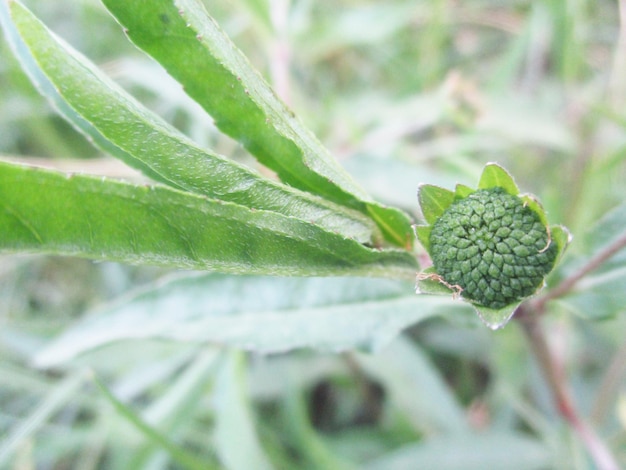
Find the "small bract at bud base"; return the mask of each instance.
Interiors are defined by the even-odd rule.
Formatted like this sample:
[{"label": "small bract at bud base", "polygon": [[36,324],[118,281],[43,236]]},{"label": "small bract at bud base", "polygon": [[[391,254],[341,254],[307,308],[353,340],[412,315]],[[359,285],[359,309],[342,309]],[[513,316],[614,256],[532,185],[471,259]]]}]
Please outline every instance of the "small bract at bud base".
[{"label": "small bract at bud base", "polygon": [[431,257],[434,266],[418,274],[418,293],[450,293],[472,303],[482,319],[492,328],[502,327],[508,321],[519,304],[542,288],[546,276],[551,272],[570,239],[569,232],[562,226],[549,227],[545,213],[535,198],[529,195],[521,195],[511,176],[497,164],[488,164],[484,169],[477,191],[459,184],[454,192],[430,185],[420,185],[418,197],[424,217],[429,224],[416,227],[416,235]]}]

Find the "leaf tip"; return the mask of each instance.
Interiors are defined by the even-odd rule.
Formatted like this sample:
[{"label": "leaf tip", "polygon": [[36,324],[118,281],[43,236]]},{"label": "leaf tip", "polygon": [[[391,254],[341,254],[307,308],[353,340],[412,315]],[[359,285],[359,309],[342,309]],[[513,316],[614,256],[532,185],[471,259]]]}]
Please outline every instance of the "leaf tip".
[{"label": "leaf tip", "polygon": [[479,305],[473,304],[472,305],[477,314],[483,323],[489,328],[494,331],[502,328],[510,321],[521,302],[522,301],[505,306],[500,309],[493,309]]},{"label": "leaf tip", "polygon": [[486,189],[496,187],[502,187],[510,194],[515,196],[519,194],[519,189],[511,174],[498,163],[494,162],[488,162],[483,169],[483,171],[479,180],[478,189]]}]

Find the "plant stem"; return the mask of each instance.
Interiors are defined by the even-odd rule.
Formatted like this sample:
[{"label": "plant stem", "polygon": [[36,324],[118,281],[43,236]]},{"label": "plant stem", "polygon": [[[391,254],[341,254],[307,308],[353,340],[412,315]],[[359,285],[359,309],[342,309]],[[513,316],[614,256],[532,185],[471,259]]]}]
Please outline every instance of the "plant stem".
[{"label": "plant stem", "polygon": [[625,232],[613,242],[594,256],[584,265],[570,276],[565,279],[553,289],[540,296],[532,302],[533,310],[538,313],[543,313],[545,309],[545,304],[550,300],[561,297],[569,292],[575,285],[579,281],[588,274],[601,266],[605,262],[623,248],[626,247],[626,232]]},{"label": "plant stem", "polygon": [[619,470],[618,464],[608,448],[602,441],[591,426],[582,419],[577,411],[566,383],[564,372],[558,365],[548,344],[538,311],[532,310],[529,304],[525,303],[519,307],[515,317],[521,324],[546,380],[559,413],[578,436],[599,470]]},{"label": "plant stem", "polygon": [[[576,284],[588,274],[598,268],[615,254],[626,246],[626,231],[621,236],[594,256],[584,265],[554,288],[535,299],[522,304],[515,313],[515,317],[521,324],[553,396],[557,410],[579,437],[598,469],[603,470],[615,470],[619,468],[615,458],[590,425],[582,419],[577,411],[568,388],[563,370],[559,367],[549,346],[541,322],[541,317],[545,311],[547,302],[563,296],[572,290]],[[618,368],[626,359],[621,356],[626,354],[626,346],[624,352],[617,355]],[[602,414],[602,410],[596,405],[594,416],[597,420]],[[605,386],[609,391],[613,389],[612,382]],[[608,380],[616,374],[607,372]]]}]

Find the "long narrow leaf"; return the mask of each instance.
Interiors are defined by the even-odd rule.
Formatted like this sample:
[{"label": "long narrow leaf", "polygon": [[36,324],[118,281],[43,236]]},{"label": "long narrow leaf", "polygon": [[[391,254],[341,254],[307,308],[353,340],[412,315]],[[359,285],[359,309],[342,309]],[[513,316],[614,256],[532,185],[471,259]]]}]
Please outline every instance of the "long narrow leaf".
[{"label": "long narrow leaf", "polygon": [[[561,300],[585,319],[597,319],[608,318],[626,310],[626,289],[624,289],[624,279],[626,275],[626,249],[622,248],[616,252],[597,269],[576,284],[571,292]],[[594,224],[582,239],[586,249],[585,255],[578,258],[576,265],[582,266],[595,256],[614,246],[619,246],[620,242],[626,235],[626,203],[623,203],[610,211]]]},{"label": "long narrow leaf", "polygon": [[247,395],[245,379],[245,357],[241,351],[232,351],[225,358],[217,375],[214,393],[215,412],[216,416],[215,437],[217,451],[224,469],[229,470],[271,470],[275,468],[270,461],[261,444],[257,433],[253,415]]},{"label": "long narrow leaf", "polygon": [[72,401],[77,391],[85,382],[85,373],[81,371],[69,376],[57,386],[51,390],[39,404],[33,407],[32,413],[0,439],[0,466],[4,467],[11,456],[15,453],[17,449],[31,438],[33,434],[37,431],[64,405]]},{"label": "long narrow leaf", "polygon": [[384,384],[385,388],[393,403],[400,408],[402,413],[418,430],[425,432],[436,430],[450,433],[467,431],[468,427],[464,413],[462,408],[436,368],[428,359],[423,351],[416,345],[402,337],[397,339],[378,355],[369,355],[359,354],[354,357],[369,375]]},{"label": "long narrow leaf", "polygon": [[148,439],[168,452],[173,459],[185,468],[190,469],[203,470],[217,469],[218,467],[207,461],[202,461],[198,459],[192,454],[179,446],[146,422],[131,409],[115,397],[109,389],[101,381],[96,378],[95,382],[102,394],[111,404],[117,412],[136,428]]},{"label": "long narrow leaf", "polygon": [[287,433],[294,442],[293,446],[296,447],[296,451],[300,454],[302,459],[307,462],[310,468],[321,468],[337,470],[356,470],[356,465],[337,455],[327,446],[317,433],[311,422],[308,411],[307,403],[301,393],[292,387],[287,396],[285,410],[284,414],[287,425]]},{"label": "long narrow leaf", "polygon": [[137,186],[126,183],[85,176],[70,175],[0,162],[0,252],[27,251],[81,256],[96,259],[227,272],[294,275],[354,275],[405,276],[415,270],[415,261],[409,253],[394,250],[376,251],[309,223],[272,212],[252,210],[243,206],[185,193],[162,186]]},{"label": "long narrow leaf", "polygon": [[551,468],[553,464],[551,452],[542,442],[524,435],[519,432],[501,431],[497,433],[483,433],[453,434],[429,439],[417,444],[407,445],[380,458],[364,467],[365,470],[400,470],[417,468],[447,470],[473,470],[496,469],[519,470],[537,470]]},{"label": "long narrow leaf", "polygon": [[412,245],[410,221],[403,212],[376,204],[352,179],[322,145],[285,106],[209,15],[199,0],[138,0],[130,2],[122,0],[103,0],[106,6],[124,27],[131,40],[161,63],[173,77],[180,81],[187,93],[211,114],[222,131],[238,140],[265,165],[277,172],[281,179],[291,185],[367,213],[376,221],[388,240],[403,247]]},{"label": "long narrow leaf", "polygon": [[406,327],[455,308],[470,308],[442,296],[416,296],[411,283],[382,279],[354,278],[297,278],[230,276],[205,274],[172,279],[100,308],[78,322],[40,351],[35,359],[38,366],[47,367],[67,364],[79,355],[120,340],[168,339],[191,343],[205,344],[209,343],[261,353],[282,353],[297,348],[311,348],[321,351],[334,352],[359,348],[378,351]]},{"label": "long narrow leaf", "polygon": [[[219,350],[208,349],[197,354],[195,358],[178,377],[174,377],[169,381],[167,390],[142,413],[145,422],[154,426],[170,436],[181,432],[192,420],[193,414],[202,411],[202,397],[206,394],[209,380],[211,380],[220,356]],[[145,444],[143,449],[135,454],[132,464],[132,468],[147,468],[150,460],[157,457],[162,450],[158,443],[152,441]],[[209,441],[208,437],[205,442]]]},{"label": "long narrow leaf", "polygon": [[309,221],[362,242],[376,242],[380,237],[374,223],[363,214],[304,192],[271,181],[235,162],[202,149],[142,105],[108,78],[89,61],[58,38],[18,2],[12,2],[8,11],[5,2],[0,2],[0,17],[7,36],[24,67],[41,91],[60,111],[67,119],[105,150],[154,179],[174,187],[260,209],[274,211]]}]

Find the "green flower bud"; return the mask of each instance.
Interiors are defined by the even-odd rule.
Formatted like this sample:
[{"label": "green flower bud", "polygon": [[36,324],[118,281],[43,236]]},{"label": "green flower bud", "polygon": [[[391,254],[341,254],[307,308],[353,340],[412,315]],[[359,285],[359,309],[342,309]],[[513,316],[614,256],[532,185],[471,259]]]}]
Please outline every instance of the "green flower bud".
[{"label": "green flower bud", "polygon": [[460,291],[463,297],[485,307],[499,309],[532,295],[542,284],[545,276],[552,270],[559,251],[557,244],[552,241],[548,230],[535,212],[525,205],[523,200],[508,193],[501,186],[479,190],[462,199],[453,202],[434,223],[430,235],[430,252],[436,272],[446,284]]}]

